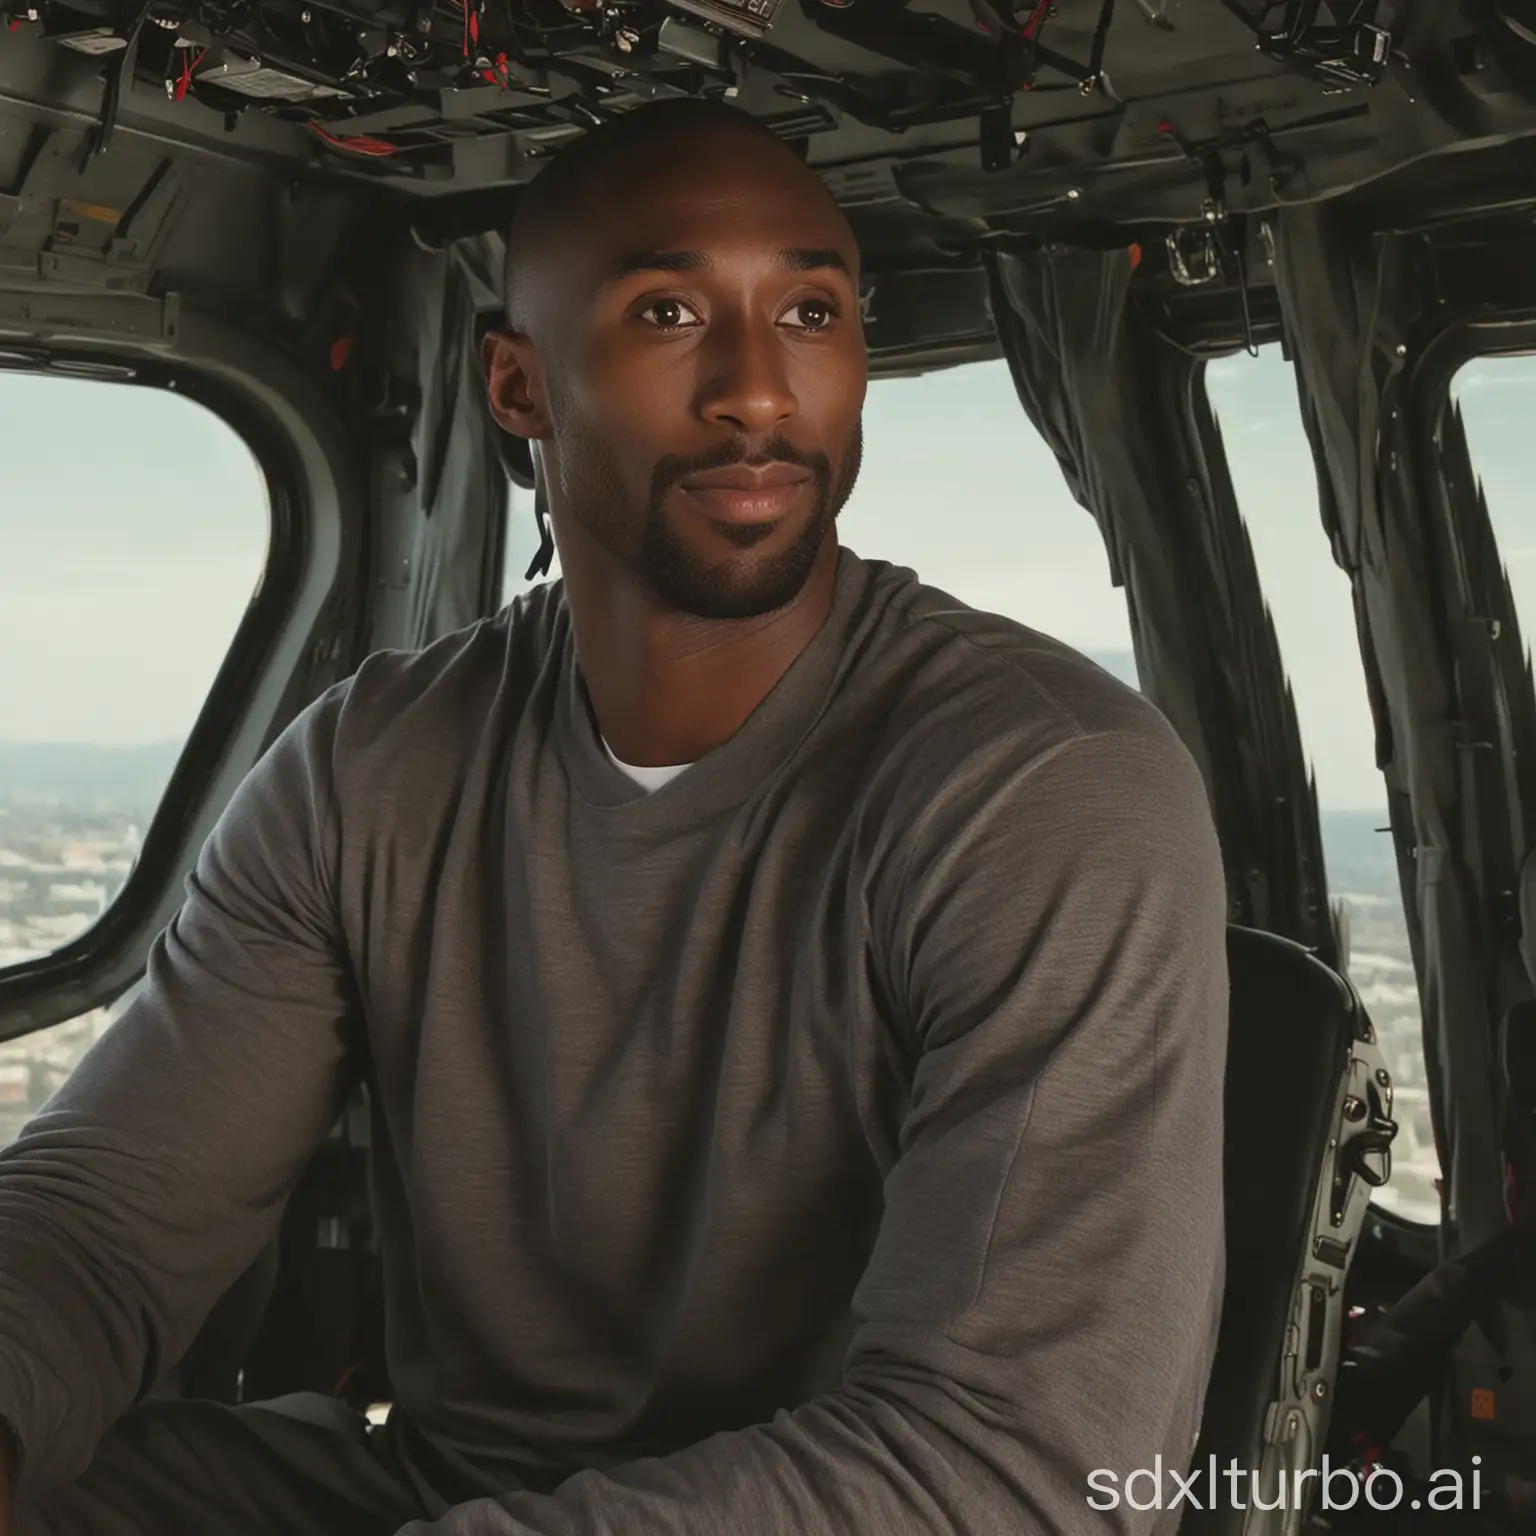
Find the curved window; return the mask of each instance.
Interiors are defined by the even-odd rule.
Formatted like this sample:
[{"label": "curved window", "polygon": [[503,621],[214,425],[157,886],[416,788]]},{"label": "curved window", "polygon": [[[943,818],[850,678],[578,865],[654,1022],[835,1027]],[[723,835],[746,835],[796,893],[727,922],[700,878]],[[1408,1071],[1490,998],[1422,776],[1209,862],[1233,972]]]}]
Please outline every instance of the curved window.
[{"label": "curved window", "polygon": [[[0,969],[44,956],[75,940],[102,916],[126,883],[162,794],[262,576],[272,533],[266,477],[242,437],[211,411],[174,393],[101,381],[0,373],[0,462],[4,462],[6,515],[0,530]],[[9,1087],[0,1079],[0,1102],[19,1093],[13,1060]],[[51,1057],[38,1056],[27,1069],[46,1078]],[[44,1030],[35,1049],[65,1037]]]},{"label": "curved window", "polygon": [[1536,637],[1536,505],[1530,492],[1536,460],[1531,437],[1531,422],[1536,419],[1536,353],[1475,358],[1462,365],[1451,382],[1450,396],[1461,412],[1472,467],[1481,484],[1496,542],[1505,566],[1520,630],[1528,652]]},{"label": "curved window", "polygon": [[1345,911],[1348,971],[1379,1034],[1394,1082],[1395,1111],[1401,1129],[1393,1147],[1391,1182],[1375,1195],[1381,1207],[1407,1220],[1438,1224],[1440,1170],[1430,1127],[1420,1003],[1387,814],[1385,784],[1375,762],[1374,735],[1348,577],[1334,562],[1320,517],[1314,461],[1302,421],[1293,373],[1277,345],[1268,345],[1256,359],[1243,354],[1211,363],[1204,372],[1208,395],[1220,425],[1230,471],[1293,693],[1302,741],[1314,770],[1329,892]]}]

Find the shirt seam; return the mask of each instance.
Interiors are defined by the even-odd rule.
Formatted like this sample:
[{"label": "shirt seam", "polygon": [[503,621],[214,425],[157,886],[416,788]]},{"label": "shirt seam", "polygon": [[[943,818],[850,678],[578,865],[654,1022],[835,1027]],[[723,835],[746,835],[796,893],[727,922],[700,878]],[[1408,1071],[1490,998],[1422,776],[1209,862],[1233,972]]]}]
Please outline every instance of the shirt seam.
[{"label": "shirt seam", "polygon": [[944,629],[992,665],[1006,668],[1026,680],[1033,689],[1069,720],[1074,728],[1085,735],[1099,734],[1085,727],[1076,711],[1016,656],[1006,650],[982,645],[969,633],[947,620],[942,612],[914,615],[914,624],[932,624]]}]

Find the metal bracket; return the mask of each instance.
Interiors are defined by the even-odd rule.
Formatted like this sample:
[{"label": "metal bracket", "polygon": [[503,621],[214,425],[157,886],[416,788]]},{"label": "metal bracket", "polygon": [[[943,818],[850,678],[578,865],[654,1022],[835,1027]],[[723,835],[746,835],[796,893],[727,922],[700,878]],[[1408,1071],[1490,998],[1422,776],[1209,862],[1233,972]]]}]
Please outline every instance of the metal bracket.
[{"label": "metal bracket", "polygon": [[1387,27],[1376,24],[1380,0],[1368,0],[1355,7],[1355,14],[1346,25],[1331,25],[1320,22],[1321,0],[1288,0],[1282,26],[1274,31],[1257,31],[1260,51],[1304,75],[1339,90],[1380,83],[1391,59],[1392,36]]},{"label": "metal bracket", "polygon": [[0,335],[44,342],[132,342],[173,351],[179,334],[180,295],[153,298],[136,294],[74,294],[0,289]]},{"label": "metal bracket", "polygon": [[33,157],[19,185],[0,197],[0,271],[8,271],[18,286],[31,279],[119,290],[146,288],[185,191],[182,173],[170,160],[161,160],[133,193],[110,206],[79,200],[79,174],[73,159],[80,142],[78,134],[56,129]]},{"label": "metal bracket", "polygon": [[1022,131],[1016,132],[1012,122],[1012,97],[980,114],[978,126],[979,145],[983,169],[988,172],[1004,170],[1013,164],[1027,144],[1028,134]]},{"label": "metal bracket", "polygon": [[1170,270],[1176,282],[1183,287],[1201,286],[1213,282],[1220,275],[1221,264],[1214,233],[1208,226],[1178,226],[1167,234],[1166,241]]}]

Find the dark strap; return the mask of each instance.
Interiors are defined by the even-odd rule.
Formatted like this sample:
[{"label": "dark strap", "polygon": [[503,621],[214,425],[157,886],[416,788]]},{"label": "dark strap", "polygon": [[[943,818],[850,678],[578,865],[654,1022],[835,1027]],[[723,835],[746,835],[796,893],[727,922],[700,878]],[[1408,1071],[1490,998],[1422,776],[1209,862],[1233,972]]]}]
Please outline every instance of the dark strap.
[{"label": "dark strap", "polygon": [[554,552],[554,545],[549,517],[547,493],[544,477],[538,468],[538,457],[534,456],[535,472],[534,513],[542,542],[525,574],[525,580],[548,574]]}]

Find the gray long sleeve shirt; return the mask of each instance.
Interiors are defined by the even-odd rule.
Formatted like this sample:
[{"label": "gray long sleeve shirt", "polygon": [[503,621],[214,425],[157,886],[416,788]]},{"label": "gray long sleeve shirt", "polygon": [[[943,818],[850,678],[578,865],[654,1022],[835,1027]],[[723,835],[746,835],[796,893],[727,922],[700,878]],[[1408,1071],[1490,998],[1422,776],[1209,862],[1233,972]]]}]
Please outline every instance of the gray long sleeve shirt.
[{"label": "gray long sleeve shirt", "polygon": [[16,1426],[37,1488],[78,1474],[115,1418],[184,1350],[211,1304],[274,1232],[285,1196],[361,1074],[372,1087],[377,1205],[397,1411],[467,1500],[431,1528],[445,1536],[1079,1532],[1167,1528],[1155,1511],[1095,1512],[1088,1473],[1188,1463],[1214,1343],[1222,1277],[1221,1106],[1227,1002],[1222,868],[1202,784],[1191,759],[1153,707],[1064,646],[843,551],[830,618],[738,734],[649,797],[602,750],[558,583],[419,653],[381,653],[303,713],[247,779],[200,856],[183,908],[151,952],[145,991],[0,1162],[0,1412]]}]

